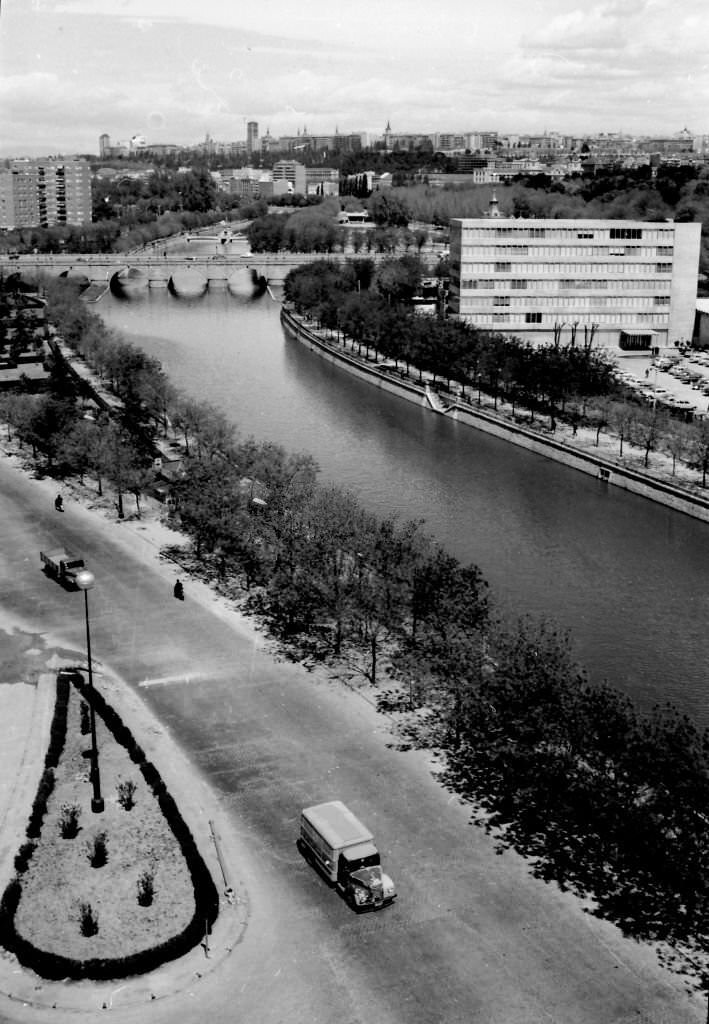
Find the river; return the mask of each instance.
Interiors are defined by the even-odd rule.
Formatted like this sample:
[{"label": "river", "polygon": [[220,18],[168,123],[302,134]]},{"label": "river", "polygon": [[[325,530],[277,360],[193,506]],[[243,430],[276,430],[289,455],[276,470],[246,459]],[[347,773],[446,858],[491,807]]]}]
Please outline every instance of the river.
[{"label": "river", "polygon": [[709,726],[705,681],[709,642],[709,600],[705,591],[709,567],[709,525],[599,483],[594,479],[383,393],[323,361],[283,333],[279,320],[280,305],[267,294],[256,300],[217,290],[195,299],[177,299],[165,290],[146,290],[125,300],[108,294],[94,307],[107,323],[160,360],[173,382],[188,393],[222,408],[244,436],[273,440],[291,450],[312,452],[321,467],[322,478],[355,491],[364,505],[378,514],[425,520],[427,530],[461,561],[477,563],[489,581],[496,602],[506,617],[530,613],[550,619],[572,635],[574,654],[596,682],[606,681],[630,694],[644,708],[671,700],[703,726]]}]

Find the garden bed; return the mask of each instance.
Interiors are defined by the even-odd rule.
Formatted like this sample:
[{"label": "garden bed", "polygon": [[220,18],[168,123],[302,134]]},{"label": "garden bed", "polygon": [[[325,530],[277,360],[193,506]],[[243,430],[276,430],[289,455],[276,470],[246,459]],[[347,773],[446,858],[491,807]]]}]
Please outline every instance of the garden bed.
[{"label": "garden bed", "polygon": [[[59,695],[52,731],[55,768],[49,756],[28,831],[29,840],[16,859],[17,876],[4,895],[0,917],[0,940],[25,964],[47,977],[118,977],[150,969],[193,948],[216,917],[218,902],[217,891],[192,838],[157,771],[112,709],[75,672],[67,689],[65,672],[58,681]],[[103,811],[92,811],[91,746],[89,696],[96,701],[96,727]],[[66,710],[66,731],[62,750],[63,706]]]}]

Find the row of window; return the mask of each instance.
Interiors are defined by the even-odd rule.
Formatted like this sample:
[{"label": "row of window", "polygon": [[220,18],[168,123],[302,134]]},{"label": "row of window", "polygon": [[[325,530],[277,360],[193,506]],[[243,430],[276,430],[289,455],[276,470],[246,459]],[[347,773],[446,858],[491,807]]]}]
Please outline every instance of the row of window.
[{"label": "row of window", "polygon": [[640,309],[649,310],[658,307],[669,307],[670,301],[669,296],[607,296],[537,297],[515,296],[500,294],[489,296],[464,297],[461,301],[467,308],[489,309],[491,305],[518,308],[530,308],[583,309],[593,308]]},{"label": "row of window", "polygon": [[646,242],[668,243],[673,241],[674,228],[634,228],[622,227],[610,228],[554,227],[508,226],[485,224],[468,225],[463,220],[462,230],[466,239],[474,238],[487,239],[494,237],[502,239],[527,239],[544,238],[573,241],[578,240],[642,240]]},{"label": "row of window", "polygon": [[536,293],[554,293],[565,290],[579,290],[604,291],[611,288],[615,291],[647,291],[654,294],[666,292],[671,285],[667,280],[619,279],[611,280],[590,278],[586,279],[540,279],[512,278],[508,279],[492,278],[480,278],[478,279],[463,279],[460,283],[460,291],[473,290],[493,290],[498,292],[508,290],[526,290]]},{"label": "row of window", "polygon": [[493,258],[508,257],[517,258],[530,256],[551,259],[566,257],[584,257],[605,258],[611,256],[628,256],[652,260],[658,257],[673,256],[674,249],[673,245],[641,246],[557,246],[497,245],[463,245],[462,250],[462,258]]},{"label": "row of window", "polygon": [[[624,326],[635,327],[642,325],[649,329],[667,330],[668,326],[667,320],[650,314],[642,314],[634,316],[599,314],[594,313],[586,316],[580,315],[575,321],[582,330],[585,325],[595,324],[602,327],[620,327]],[[520,314],[505,312],[483,313],[470,313],[461,311],[461,315],[471,323],[480,326],[503,323],[512,325],[537,324],[544,324],[551,327],[559,322],[558,317],[539,313]]]},{"label": "row of window", "polygon": [[521,276],[529,273],[543,275],[552,279],[574,274],[611,274],[635,275],[653,273],[672,274],[672,262],[664,262],[632,264],[624,263],[613,264],[601,263],[539,263],[481,262],[473,264],[468,263],[463,270],[469,274],[475,275],[495,273],[513,273]]}]

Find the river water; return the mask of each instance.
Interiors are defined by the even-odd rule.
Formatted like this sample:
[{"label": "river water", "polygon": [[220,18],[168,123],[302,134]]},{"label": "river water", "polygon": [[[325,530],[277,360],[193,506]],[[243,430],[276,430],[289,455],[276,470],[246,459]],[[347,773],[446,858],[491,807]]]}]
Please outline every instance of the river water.
[{"label": "river water", "polygon": [[321,467],[322,478],[353,490],[372,512],[425,520],[427,529],[459,560],[479,564],[504,615],[514,617],[528,612],[551,619],[572,636],[574,653],[596,683],[604,680],[630,694],[644,708],[671,700],[703,726],[709,726],[706,673],[709,650],[709,600],[706,591],[709,567],[709,525],[599,483],[594,479],[379,391],[324,362],[296,341],[287,340],[279,323],[280,305],[267,294],[256,299],[216,290],[199,298],[179,299],[164,290],[146,290],[123,300],[108,293],[94,308],[107,323],[160,360],[175,385],[223,409],[243,435],[280,443],[290,451],[312,452]]}]

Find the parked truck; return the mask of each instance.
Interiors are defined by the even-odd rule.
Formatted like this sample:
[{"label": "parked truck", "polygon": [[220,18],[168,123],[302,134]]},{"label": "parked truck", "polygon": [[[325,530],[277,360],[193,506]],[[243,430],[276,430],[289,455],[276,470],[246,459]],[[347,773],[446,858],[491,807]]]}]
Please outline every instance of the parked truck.
[{"label": "parked truck", "polygon": [[48,575],[69,586],[76,586],[76,575],[86,567],[83,559],[69,553],[64,549],[57,549],[49,552],[40,551],[40,558],[44,572]]},{"label": "parked truck", "polygon": [[394,901],[396,893],[392,879],[382,872],[379,853],[374,843],[372,834],[341,801],[332,801],[304,809],[301,814],[299,847],[306,859],[318,869],[356,911],[378,909]]}]

